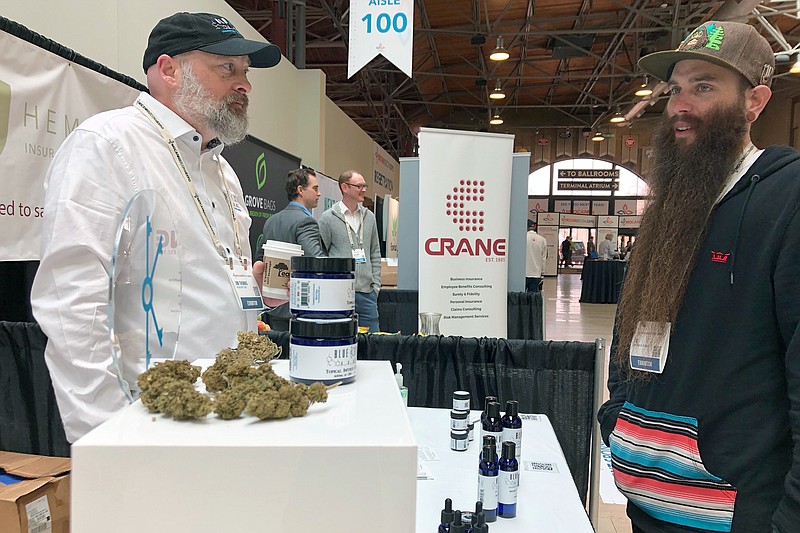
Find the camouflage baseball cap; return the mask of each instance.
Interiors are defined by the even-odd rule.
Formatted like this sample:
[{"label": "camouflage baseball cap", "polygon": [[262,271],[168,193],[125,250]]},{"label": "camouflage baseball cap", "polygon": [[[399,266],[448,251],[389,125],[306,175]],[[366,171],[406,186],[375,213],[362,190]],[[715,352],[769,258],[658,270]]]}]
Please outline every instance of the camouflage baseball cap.
[{"label": "camouflage baseball cap", "polygon": [[667,81],[675,64],[679,61],[689,59],[705,60],[723,66],[740,73],[754,86],[771,84],[775,68],[774,54],[770,45],[765,38],[758,33],[754,27],[748,24],[726,21],[709,21],[696,28],[680,45],[676,50],[656,52],[641,58],[637,64],[645,71],[663,81]]}]

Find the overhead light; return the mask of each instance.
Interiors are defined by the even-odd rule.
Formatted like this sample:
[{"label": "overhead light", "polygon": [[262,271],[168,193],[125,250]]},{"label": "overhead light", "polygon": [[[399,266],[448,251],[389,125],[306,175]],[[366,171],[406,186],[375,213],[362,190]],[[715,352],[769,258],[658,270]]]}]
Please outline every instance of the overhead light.
[{"label": "overhead light", "polygon": [[489,97],[496,100],[503,99],[507,96],[506,95],[502,89],[501,86],[500,81],[498,80],[494,89],[490,94]]},{"label": "overhead light", "polygon": [[637,91],[633,94],[638,97],[643,97],[652,95],[652,90],[649,86],[647,77],[645,77],[644,81]]},{"label": "overhead light", "polygon": [[613,117],[610,120],[611,123],[620,123],[625,122],[625,118],[620,111],[617,111]]},{"label": "overhead light", "polygon": [[489,122],[490,125],[500,125],[504,123],[503,119],[501,118],[499,114],[494,114],[490,121]]},{"label": "overhead light", "polygon": [[605,140],[605,138],[601,132],[596,132],[598,133],[595,133],[591,140],[595,142],[597,142]]},{"label": "overhead light", "polygon": [[789,71],[792,74],[800,74],[800,57],[798,57],[798,59],[792,66]]},{"label": "overhead light", "polygon": [[497,40],[497,45],[495,50],[490,54],[489,59],[493,61],[504,61],[509,59],[510,55],[503,45],[503,39],[501,35]]}]

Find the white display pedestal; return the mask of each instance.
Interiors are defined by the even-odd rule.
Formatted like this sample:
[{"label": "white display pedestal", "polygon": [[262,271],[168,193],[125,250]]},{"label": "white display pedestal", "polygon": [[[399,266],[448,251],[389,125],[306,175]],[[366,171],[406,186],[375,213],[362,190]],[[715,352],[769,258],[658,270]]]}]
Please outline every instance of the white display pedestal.
[{"label": "white display pedestal", "polygon": [[[312,532],[386,532],[409,533],[415,531],[417,445],[388,361],[358,361],[356,382],[330,390],[328,402],[312,405],[306,417],[263,422],[251,416],[228,422],[211,415],[200,421],[176,421],[150,413],[137,401],[75,443],[72,448],[72,531],[79,533],[129,533]],[[288,376],[288,360],[275,363],[277,373]]]}]

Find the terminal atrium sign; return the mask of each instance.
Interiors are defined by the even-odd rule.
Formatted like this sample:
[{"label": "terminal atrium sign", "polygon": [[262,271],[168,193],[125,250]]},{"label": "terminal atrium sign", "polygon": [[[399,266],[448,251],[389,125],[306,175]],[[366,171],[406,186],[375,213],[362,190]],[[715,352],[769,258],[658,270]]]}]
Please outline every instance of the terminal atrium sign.
[{"label": "terminal atrium sign", "polygon": [[619,169],[558,169],[558,190],[592,190],[615,191],[619,189],[619,179],[620,173]]}]

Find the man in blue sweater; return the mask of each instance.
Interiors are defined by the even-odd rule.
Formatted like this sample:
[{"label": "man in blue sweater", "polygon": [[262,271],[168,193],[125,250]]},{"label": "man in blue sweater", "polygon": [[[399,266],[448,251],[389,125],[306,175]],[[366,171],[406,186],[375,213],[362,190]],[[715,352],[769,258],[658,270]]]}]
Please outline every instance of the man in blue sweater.
[{"label": "man in blue sweater", "polygon": [[787,533],[800,531],[800,204],[800,154],[788,147],[755,148],[749,130],[770,99],[774,60],[771,45],[750,25],[731,22],[707,22],[690,34],[677,50],[650,54],[639,61],[643,70],[669,84],[670,97],[663,118],[653,135],[654,161],[649,179],[652,201],[643,217],[618,311],[609,374],[610,399],[598,414],[604,440],[610,445],[616,484],[627,497],[633,531],[665,533],[699,531]]}]

